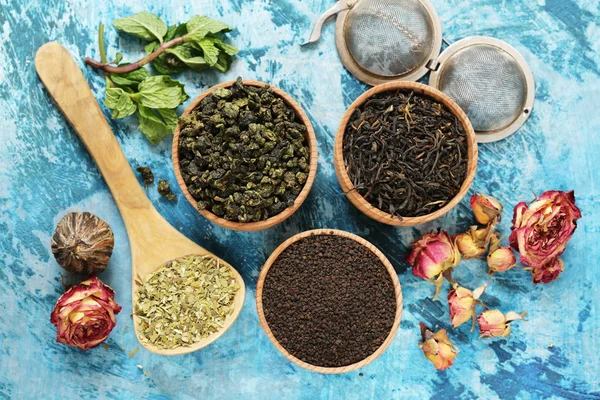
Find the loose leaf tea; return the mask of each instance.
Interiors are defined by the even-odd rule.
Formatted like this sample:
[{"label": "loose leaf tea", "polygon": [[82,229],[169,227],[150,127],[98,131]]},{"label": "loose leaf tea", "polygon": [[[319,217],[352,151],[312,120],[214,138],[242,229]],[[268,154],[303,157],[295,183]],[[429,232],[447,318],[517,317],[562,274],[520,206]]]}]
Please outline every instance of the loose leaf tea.
[{"label": "loose leaf tea", "polygon": [[163,179],[159,181],[157,189],[160,195],[166,198],[171,201],[176,199],[176,195],[172,192],[171,187],[169,182]]},{"label": "loose leaf tea", "polygon": [[443,105],[431,98],[408,91],[391,91],[374,95],[353,113],[346,129],[343,142],[343,155],[346,168],[355,190],[370,203],[382,211],[401,218],[427,215],[443,207],[458,194],[467,174],[468,158],[466,133],[460,121]]},{"label": "loose leaf tea", "polygon": [[141,174],[146,190],[148,186],[154,183],[154,175],[150,167],[140,166],[139,166],[135,169]]},{"label": "loose leaf tea", "polygon": [[390,333],[395,319],[396,305],[395,290],[389,273],[378,257],[367,248],[351,239],[339,236],[322,234],[308,237],[295,242],[283,251],[271,266],[265,280],[262,296],[264,314],[269,327],[277,340],[290,354],[305,362],[321,367],[340,367],[358,362],[373,354],[383,343]]},{"label": "loose leaf tea", "polygon": [[203,99],[195,109],[180,121],[181,131],[179,150],[181,173],[190,193],[197,202],[199,210],[207,210],[220,217],[237,222],[254,222],[264,220],[278,214],[294,204],[308,178],[309,168],[309,150],[307,144],[307,128],[300,121],[293,110],[267,86],[262,87],[246,86],[239,77],[237,81],[230,89],[219,88]]},{"label": "loose leaf tea", "polygon": [[229,266],[220,264],[219,260],[212,257],[189,256],[172,262],[147,277],[140,285],[137,291],[134,306],[134,312],[139,323],[138,328],[141,339],[163,349],[171,349],[184,346],[189,346],[223,329],[226,317],[234,312],[234,297],[240,287]]}]

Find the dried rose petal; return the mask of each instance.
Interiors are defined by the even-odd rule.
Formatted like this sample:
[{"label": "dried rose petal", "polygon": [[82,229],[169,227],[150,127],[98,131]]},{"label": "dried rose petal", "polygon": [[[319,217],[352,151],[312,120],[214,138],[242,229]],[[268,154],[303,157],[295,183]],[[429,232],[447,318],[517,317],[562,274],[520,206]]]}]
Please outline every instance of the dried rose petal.
[{"label": "dried rose petal", "polygon": [[[556,258],[564,252],[567,244],[577,227],[577,220],[581,218],[581,212],[575,204],[574,192],[547,191],[531,204],[519,203],[514,210],[512,232],[509,239],[512,247],[520,253],[520,260],[522,264],[538,269],[538,276],[545,265],[555,263]],[[539,279],[540,283],[546,280]]]},{"label": "dried rose petal", "polygon": [[84,350],[97,346],[106,339],[116,324],[115,314],[119,314],[121,307],[114,300],[114,291],[108,286],[104,284],[95,276],[71,288],[59,298],[51,315],[51,323],[58,327],[57,342],[77,347]]},{"label": "dried rose petal", "polygon": [[437,370],[444,370],[453,365],[454,360],[458,354],[459,350],[454,344],[450,342],[445,329],[442,329],[434,333],[422,322],[420,324],[422,341],[419,345],[425,355],[434,365]]},{"label": "dried rose petal", "polygon": [[463,287],[456,286],[448,292],[448,302],[451,321],[454,328],[458,327],[472,318],[474,323],[475,316],[475,305],[480,304],[478,300],[485,290],[490,282],[472,291]]},{"label": "dried rose petal", "polygon": [[458,265],[461,259],[460,254],[447,232],[441,231],[437,233],[432,232],[424,236],[412,245],[413,250],[407,255],[406,260],[412,267],[412,271],[414,275],[423,279],[429,280],[436,284],[437,289],[436,298],[443,280],[441,275],[446,271]]},{"label": "dried rose petal", "polygon": [[534,267],[532,270],[532,280],[534,284],[544,283],[548,283],[558,278],[558,277],[564,270],[564,263],[561,258],[557,257],[557,258],[546,264],[540,267]]},{"label": "dried rose petal", "polygon": [[518,314],[514,312],[510,312],[505,315],[498,310],[487,310],[481,313],[477,319],[479,326],[481,337],[502,337],[509,338],[511,331],[510,323],[515,320],[523,320],[523,316],[527,313]]},{"label": "dried rose petal", "polygon": [[470,259],[482,256],[487,249],[492,233],[495,228],[495,223],[492,223],[485,228],[477,229],[477,227],[473,226],[466,232],[455,236],[454,241],[459,251],[465,259]]},{"label": "dried rose petal", "polygon": [[501,203],[493,197],[481,194],[476,194],[471,197],[470,204],[477,222],[483,225],[487,225],[495,221],[499,220],[503,209],[503,207]]},{"label": "dried rose petal", "polygon": [[487,258],[488,268],[488,273],[491,275],[497,272],[504,272],[516,266],[516,258],[510,247],[500,247],[500,241],[497,234],[492,235],[490,247]]}]

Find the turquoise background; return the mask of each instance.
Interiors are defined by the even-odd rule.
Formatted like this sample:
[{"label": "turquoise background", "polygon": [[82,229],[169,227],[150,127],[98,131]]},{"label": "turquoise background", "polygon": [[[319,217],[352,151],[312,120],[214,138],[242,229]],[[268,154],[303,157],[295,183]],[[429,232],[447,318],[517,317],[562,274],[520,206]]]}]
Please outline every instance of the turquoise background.
[{"label": "turquoise background", "polygon": [[[495,195],[506,207],[500,232],[508,236],[513,205],[549,189],[574,190],[584,216],[564,256],[566,270],[558,281],[534,287],[527,272],[517,269],[495,276],[483,300],[492,307],[507,311],[528,311],[529,322],[515,322],[510,339],[482,340],[465,325],[452,331],[445,300],[432,301],[433,286],[414,277],[403,260],[409,243],[437,226],[458,234],[473,222],[467,199],[441,220],[416,228],[393,228],[373,222],[361,214],[342,196],[332,165],[332,145],[337,127],[347,106],[367,88],[344,70],[335,49],[332,24],[327,25],[321,42],[312,47],[300,48],[318,15],[334,3],[328,0],[104,1],[0,0],[0,303],[0,398],[15,399],[169,399],[389,399],[393,398],[504,399],[600,399],[600,358],[598,352],[600,329],[600,183],[600,8],[598,0],[432,0],[441,18],[446,39],[452,42],[471,35],[489,35],[505,40],[520,50],[535,74],[537,94],[532,116],[520,131],[504,141],[480,146],[479,168],[471,192],[479,191]],[[138,59],[144,46],[138,40],[117,34],[110,21],[145,9],[154,12],[173,25],[198,13],[224,20],[236,29],[229,37],[242,51],[230,73],[184,73],[179,76],[192,98],[214,84],[239,76],[269,82],[287,91],[303,106],[313,122],[319,142],[319,174],[310,196],[298,213],[278,227],[259,233],[234,233],[207,222],[185,200],[176,186],[177,203],[164,202],[152,187],[147,194],[160,213],[185,234],[238,268],[248,288],[245,307],[236,323],[220,340],[200,352],[175,358],[160,357],[141,349],[131,327],[130,255],[126,232],[110,193],[87,152],[45,92],[34,71],[33,58],[38,47],[48,41],[59,41],[78,60],[99,101],[104,93],[103,77],[82,65],[84,55],[98,58],[96,38],[98,23],[106,23],[109,55],[120,49],[128,60]],[[253,290],[262,264],[279,243],[298,232],[318,227],[337,228],[360,234],[382,249],[397,269],[404,293],[404,313],[400,331],[386,353],[362,370],[339,376],[317,375],[290,364],[271,344],[258,324]],[[55,343],[55,328],[49,322],[50,313],[62,290],[61,270],[50,253],[50,239],[56,223],[67,211],[91,211],[108,222],[116,234],[116,248],[108,270],[99,276],[117,291],[116,299],[123,307],[117,326],[103,347],[84,352]],[[134,118],[109,122],[132,166],[150,164],[157,177],[174,181],[169,140],[152,147],[139,132]],[[454,367],[437,373],[418,348],[418,321],[445,328],[461,350]],[[472,289],[488,280],[485,263],[471,260],[456,269],[457,280]],[[127,352],[140,348],[131,358]]]}]

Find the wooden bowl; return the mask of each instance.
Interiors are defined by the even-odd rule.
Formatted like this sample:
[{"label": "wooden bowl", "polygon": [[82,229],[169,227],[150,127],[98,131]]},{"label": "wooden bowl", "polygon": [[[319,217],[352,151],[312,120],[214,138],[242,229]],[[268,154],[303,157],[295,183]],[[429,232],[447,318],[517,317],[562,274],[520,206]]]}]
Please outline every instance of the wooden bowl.
[{"label": "wooden bowl", "polygon": [[[394,268],[384,254],[372,244],[359,236],[344,231],[331,229],[318,229],[303,232],[290,238],[281,244],[271,255],[263,266],[258,279],[256,293],[257,310],[260,323],[273,345],[290,361],[299,366],[312,371],[325,374],[340,374],[349,372],[364,367],[373,361],[385,351],[393,339],[399,327],[402,313],[402,295],[401,286]],[[396,301],[396,312],[394,322],[389,334],[383,343],[373,354],[358,362],[350,365],[339,367],[323,367],[310,364],[299,359],[288,352],[276,339],[267,322],[264,314],[262,298],[262,294],[265,280],[270,268],[282,252],[292,244],[311,235],[323,235],[323,234],[340,236],[354,240],[368,249],[380,259],[391,277],[394,286]]]},{"label": "wooden bowl", "polygon": [[[444,215],[456,206],[464,197],[468,191],[475,177],[478,159],[478,151],[475,133],[468,117],[454,101],[442,92],[429,86],[414,82],[405,82],[397,81],[376,86],[364,93],[353,102],[343,117],[339,127],[334,145],[334,165],[338,179],[343,191],[355,207],[374,220],[390,225],[399,226],[414,226],[432,221]],[[411,90],[415,92],[432,98],[444,105],[455,115],[463,126],[467,135],[468,159],[467,174],[458,194],[442,208],[428,215],[417,217],[408,217],[398,218],[377,208],[366,200],[363,196],[358,193],[349,177],[343,158],[343,140],[347,125],[355,110],[361,106],[374,95],[393,90]]]},{"label": "wooden bowl", "polygon": [[[293,206],[287,208],[282,212],[263,221],[246,223],[230,221],[223,218],[219,217],[207,210],[198,210],[198,206],[197,202],[189,192],[181,173],[179,155],[180,124],[178,125],[174,133],[172,149],[172,161],[177,181],[185,197],[192,205],[197,210],[207,219],[225,228],[240,231],[246,231],[250,232],[263,230],[275,226],[294,214],[306,199],[312,187],[316,175],[318,162],[318,154],[316,137],[311,123],[308,117],[299,104],[290,96],[285,92],[278,88],[270,86],[275,95],[283,99],[285,103],[293,109],[301,123],[305,125],[307,129],[307,141],[310,157],[309,164],[310,168],[307,180],[302,190],[296,199]],[[184,112],[182,117],[187,115],[206,97],[215,89],[220,88],[230,88],[236,81],[229,81],[212,87],[193,100]],[[262,87],[268,84],[259,81],[249,80],[244,80],[243,83],[249,86]]]}]

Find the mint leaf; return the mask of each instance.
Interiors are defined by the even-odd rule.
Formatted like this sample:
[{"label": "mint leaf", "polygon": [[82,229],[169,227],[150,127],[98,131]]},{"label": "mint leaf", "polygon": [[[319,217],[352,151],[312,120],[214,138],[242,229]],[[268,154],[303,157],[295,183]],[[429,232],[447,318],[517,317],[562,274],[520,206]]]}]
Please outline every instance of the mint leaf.
[{"label": "mint leaf", "polygon": [[144,11],[129,17],[118,19],[113,21],[113,25],[119,30],[148,41],[152,41],[157,40],[161,43],[168,30],[167,25],[155,15]]},{"label": "mint leaf", "polygon": [[209,18],[205,16],[194,16],[191,20],[186,23],[188,33],[186,36],[185,41],[188,42],[199,41],[209,34],[214,34],[225,31],[228,32],[232,29],[226,24],[220,21],[214,20]]},{"label": "mint leaf", "polygon": [[176,80],[172,80],[169,76],[161,75],[157,76],[152,76],[148,77],[138,85],[139,92],[132,95],[133,99],[143,106],[151,108],[175,108],[189,98],[184,89],[184,85]]},{"label": "mint leaf", "polygon": [[111,74],[109,77],[110,80],[117,85],[122,86],[135,86],[137,89],[137,85],[145,79],[150,75],[147,69],[141,67],[140,69],[126,73],[122,74]]},{"label": "mint leaf", "polygon": [[192,45],[195,48],[202,51],[204,59],[208,65],[213,66],[218,62],[218,57],[220,52],[219,48],[215,47],[214,38],[210,38],[206,37],[197,42],[193,42]]},{"label": "mint leaf", "polygon": [[114,59],[113,64],[119,65],[121,62],[123,58],[123,57],[122,53],[118,52],[117,52],[115,57],[115,61]]},{"label": "mint leaf", "polygon": [[180,25],[176,25],[170,26],[165,37],[164,36],[164,41],[167,42],[176,38],[184,35],[188,33],[186,24],[178,24]]},{"label": "mint leaf", "polygon": [[[168,75],[175,74],[181,72],[187,68],[187,66],[175,57],[166,53],[163,53],[152,61],[152,65],[156,70],[159,73],[163,75]],[[152,42],[145,46],[145,50],[147,54],[152,53],[160,47],[160,43],[156,41]]]},{"label": "mint leaf", "polygon": [[230,56],[234,56],[239,53],[239,49],[237,47],[225,43],[221,40],[217,38],[211,38],[216,47],[217,47]]},{"label": "mint leaf", "polygon": [[159,109],[155,111],[147,107],[141,106],[139,108],[138,120],[140,131],[145,134],[149,141],[154,144],[157,144],[168,135],[173,133],[178,121],[178,118],[175,110],[169,109]]},{"label": "mint leaf", "polygon": [[178,58],[182,62],[190,68],[198,70],[206,69],[209,65],[206,59],[200,56],[194,55],[193,48],[190,44],[183,44],[166,50],[166,53],[171,54]]},{"label": "mint leaf", "polygon": [[220,53],[219,56],[217,63],[214,66],[214,68],[221,72],[226,72],[229,70],[232,63],[232,56],[229,55],[225,53]]},{"label": "mint leaf", "polygon": [[130,95],[121,88],[109,88],[106,90],[105,101],[105,106],[112,110],[113,110],[112,117],[113,119],[117,119],[126,117],[134,113],[137,108],[135,104],[132,100]]}]

